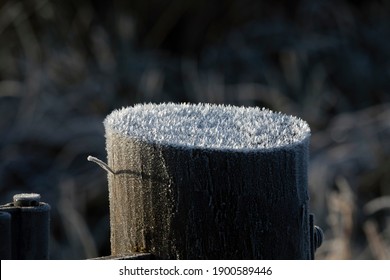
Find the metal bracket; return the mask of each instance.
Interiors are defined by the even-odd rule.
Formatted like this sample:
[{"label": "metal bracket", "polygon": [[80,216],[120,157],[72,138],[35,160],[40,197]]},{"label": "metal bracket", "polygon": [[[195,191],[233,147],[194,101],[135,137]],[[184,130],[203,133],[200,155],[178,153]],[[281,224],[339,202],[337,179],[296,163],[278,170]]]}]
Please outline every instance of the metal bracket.
[{"label": "metal bracket", "polygon": [[315,251],[321,246],[323,242],[324,236],[323,230],[318,226],[314,225],[314,214],[310,213],[309,216],[310,236],[310,244],[311,254],[310,256],[313,261],[315,258]]},{"label": "metal bracket", "polygon": [[103,257],[93,258],[93,260],[155,260],[156,258],[153,254],[149,253],[130,253],[125,255],[111,256],[107,256]]}]

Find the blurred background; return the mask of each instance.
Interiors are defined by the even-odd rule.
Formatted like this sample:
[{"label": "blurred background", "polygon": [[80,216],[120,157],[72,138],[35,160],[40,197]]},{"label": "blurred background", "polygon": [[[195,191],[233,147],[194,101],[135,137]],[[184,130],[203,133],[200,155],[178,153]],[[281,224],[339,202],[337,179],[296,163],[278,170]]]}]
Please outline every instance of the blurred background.
[{"label": "blurred background", "polygon": [[88,154],[106,160],[103,119],[114,109],[146,102],[201,102],[264,107],[301,117],[308,122],[312,130],[309,181],[311,210],[316,216],[316,224],[324,228],[326,239],[317,252],[317,259],[390,259],[390,0],[317,0],[240,0],[194,0],[184,1],[162,0],[105,1],[101,0],[51,0],[9,1],[0,0],[0,205],[10,202],[14,194],[24,192],[38,192],[52,207],[51,259],[82,259],[109,255],[109,210],[106,172],[86,159]]}]

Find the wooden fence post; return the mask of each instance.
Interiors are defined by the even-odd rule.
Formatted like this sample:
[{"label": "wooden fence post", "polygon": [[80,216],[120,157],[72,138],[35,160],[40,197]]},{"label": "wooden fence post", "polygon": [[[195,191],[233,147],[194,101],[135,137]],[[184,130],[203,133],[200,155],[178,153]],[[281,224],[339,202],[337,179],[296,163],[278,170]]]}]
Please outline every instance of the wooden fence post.
[{"label": "wooden fence post", "polygon": [[145,104],[114,111],[105,120],[110,210],[111,242],[112,256],[133,253],[152,253],[156,258],[169,259],[312,259],[312,240],[308,209],[307,170],[310,129],[306,122],[298,118],[277,113],[265,109],[203,104]]},{"label": "wooden fence post", "polygon": [[14,195],[13,202],[4,205],[0,205],[0,218],[1,222],[0,235],[0,247],[1,257],[12,259],[44,260],[49,258],[49,240],[50,218],[50,205],[40,201],[40,195],[33,193],[24,193]]},{"label": "wooden fence post", "polygon": [[12,251],[11,243],[12,239],[11,238],[11,216],[9,213],[5,212],[0,212],[0,260],[7,260],[11,259],[12,254],[11,249]]}]

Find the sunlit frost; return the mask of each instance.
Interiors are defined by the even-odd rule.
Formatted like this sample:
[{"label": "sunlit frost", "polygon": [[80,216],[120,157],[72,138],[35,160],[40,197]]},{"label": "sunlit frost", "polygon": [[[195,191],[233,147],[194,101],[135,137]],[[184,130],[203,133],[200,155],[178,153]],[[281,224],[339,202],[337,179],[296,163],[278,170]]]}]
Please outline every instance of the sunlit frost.
[{"label": "sunlit frost", "polygon": [[150,142],[166,145],[174,145],[184,147],[193,147],[219,149],[269,149],[292,144],[302,141],[310,135],[310,128],[306,122],[296,117],[290,116],[259,107],[244,107],[204,104],[184,104],[165,103],[161,104],[141,104],[113,111],[104,121],[105,126],[108,131],[114,131],[118,133]]}]

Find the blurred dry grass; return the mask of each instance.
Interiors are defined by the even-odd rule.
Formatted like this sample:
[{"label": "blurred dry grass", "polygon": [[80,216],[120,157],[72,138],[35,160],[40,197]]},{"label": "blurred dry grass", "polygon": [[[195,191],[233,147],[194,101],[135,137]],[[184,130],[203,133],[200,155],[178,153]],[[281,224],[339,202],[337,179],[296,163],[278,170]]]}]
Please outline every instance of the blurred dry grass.
[{"label": "blurred dry grass", "polygon": [[140,102],[176,101],[224,103],[249,106],[262,106],[299,116],[308,121],[313,131],[309,181],[312,209],[316,216],[316,223],[325,230],[326,241],[317,252],[317,259],[390,259],[390,253],[390,45],[390,4],[386,1],[277,1],[268,4],[264,1],[194,1],[185,2],[167,0],[139,1],[76,1],[36,0],[32,1],[0,1],[0,204],[6,203],[18,192],[38,192],[52,207],[51,259],[83,259],[109,254],[108,198],[106,177],[101,169],[85,160],[89,153],[102,159],[106,157],[102,120],[112,109]]}]

